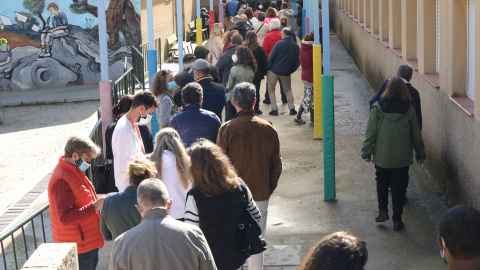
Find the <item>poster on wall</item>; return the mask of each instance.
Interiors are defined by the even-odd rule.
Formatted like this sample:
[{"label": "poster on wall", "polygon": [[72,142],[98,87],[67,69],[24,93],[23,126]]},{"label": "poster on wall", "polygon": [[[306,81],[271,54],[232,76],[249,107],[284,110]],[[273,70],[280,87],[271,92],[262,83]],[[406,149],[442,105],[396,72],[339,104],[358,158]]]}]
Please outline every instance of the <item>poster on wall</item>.
[{"label": "poster on wall", "polygon": [[[0,9],[0,90],[20,90],[90,84],[98,83],[100,79],[100,61],[98,37],[98,13],[97,4],[99,0],[12,0]],[[109,50],[110,77],[113,81],[124,73],[125,56],[131,62],[131,47],[140,45],[141,37],[140,0],[104,0],[107,8],[106,14],[107,26],[107,42]]]}]

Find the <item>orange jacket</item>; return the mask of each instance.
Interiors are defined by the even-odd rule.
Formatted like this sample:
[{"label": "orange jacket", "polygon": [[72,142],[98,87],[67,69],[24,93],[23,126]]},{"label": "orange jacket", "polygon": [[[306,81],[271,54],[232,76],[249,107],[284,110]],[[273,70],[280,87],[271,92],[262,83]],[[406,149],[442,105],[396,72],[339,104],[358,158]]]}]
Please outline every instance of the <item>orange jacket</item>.
[{"label": "orange jacket", "polygon": [[75,199],[73,207],[79,208],[94,202],[96,199],[96,194],[94,189],[85,175],[79,168],[66,162],[61,156],[60,159],[51,176],[48,189],[53,240],[54,243],[76,243],[78,252],[80,254],[88,252],[94,249],[103,247],[104,241],[101,235],[99,227],[100,214],[97,210],[95,214],[71,224],[65,226],[61,224],[53,199],[52,193],[55,182],[60,179],[65,180],[71,189]]}]

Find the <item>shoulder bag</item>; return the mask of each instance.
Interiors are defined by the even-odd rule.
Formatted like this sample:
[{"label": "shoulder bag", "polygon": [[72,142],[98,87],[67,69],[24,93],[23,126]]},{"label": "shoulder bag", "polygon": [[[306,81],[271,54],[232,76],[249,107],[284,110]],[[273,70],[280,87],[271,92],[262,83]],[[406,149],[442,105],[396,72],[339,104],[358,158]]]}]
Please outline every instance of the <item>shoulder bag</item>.
[{"label": "shoulder bag", "polygon": [[237,247],[240,252],[244,255],[249,257],[249,256],[260,253],[266,250],[266,243],[264,238],[261,238],[261,229],[259,225],[255,219],[247,208],[248,204],[248,199],[246,188],[240,185],[241,190],[244,204],[243,215],[237,229],[236,236]]}]

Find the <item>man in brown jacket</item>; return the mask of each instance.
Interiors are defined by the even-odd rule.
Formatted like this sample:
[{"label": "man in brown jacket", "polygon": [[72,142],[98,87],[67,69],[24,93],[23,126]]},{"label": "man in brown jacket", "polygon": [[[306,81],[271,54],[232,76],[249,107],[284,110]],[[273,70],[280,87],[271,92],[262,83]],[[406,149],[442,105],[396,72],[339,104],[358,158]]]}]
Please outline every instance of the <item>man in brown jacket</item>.
[{"label": "man in brown jacket", "polygon": [[[262,219],[260,223],[262,230],[262,237],[265,233],[269,198],[277,186],[278,181],[282,171],[282,164],[278,134],[273,124],[256,116],[253,108],[256,101],[255,95],[256,91],[255,86],[250,83],[240,83],[235,86],[233,96],[233,104],[237,111],[237,115],[230,121],[222,125],[218,133],[217,144],[226,152],[238,174],[242,178],[249,188],[256,203],[262,215]],[[262,269],[263,265],[263,253],[254,255],[249,258],[249,270],[258,269]]]}]

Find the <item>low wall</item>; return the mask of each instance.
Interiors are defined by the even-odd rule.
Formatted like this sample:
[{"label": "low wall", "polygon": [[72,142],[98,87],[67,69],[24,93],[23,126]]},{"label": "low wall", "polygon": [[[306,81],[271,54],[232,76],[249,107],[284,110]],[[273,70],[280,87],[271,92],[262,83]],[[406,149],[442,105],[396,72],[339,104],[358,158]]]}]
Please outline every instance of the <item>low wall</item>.
[{"label": "low wall", "polygon": [[25,264],[21,270],[41,270],[39,269],[48,270],[78,270],[78,263],[77,248],[75,243],[49,243],[40,245]]},{"label": "low wall", "polygon": [[[426,161],[426,165],[435,182],[447,198],[449,205],[462,204],[468,204],[480,208],[480,181],[478,177],[480,173],[480,166],[478,166],[478,155],[480,151],[480,122],[473,117],[470,117],[451,101],[446,93],[440,89],[434,87],[423,78],[420,73],[414,71],[411,82],[413,86],[417,88],[421,96],[423,120],[423,137],[428,157]],[[336,6],[337,12],[335,19],[335,30],[354,60],[374,89],[378,88],[383,81],[396,75],[396,71],[399,66],[405,64],[403,60],[386,47],[376,38]]]}]

